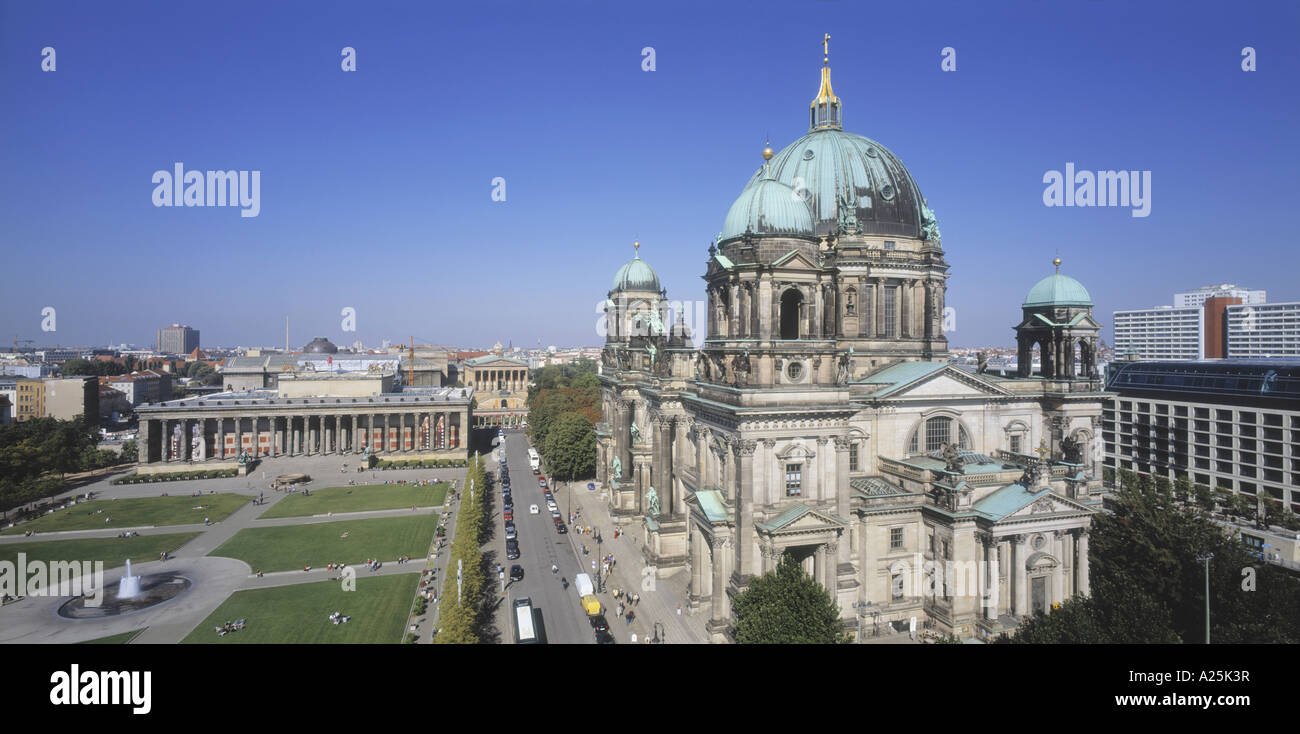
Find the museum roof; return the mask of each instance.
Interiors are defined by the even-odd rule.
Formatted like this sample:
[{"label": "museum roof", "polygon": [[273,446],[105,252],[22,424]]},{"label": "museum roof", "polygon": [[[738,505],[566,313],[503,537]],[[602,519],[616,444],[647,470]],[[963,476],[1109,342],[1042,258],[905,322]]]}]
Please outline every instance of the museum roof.
[{"label": "museum roof", "polygon": [[189,410],[202,411],[246,406],[250,408],[264,407],[299,406],[303,407],[368,405],[396,407],[403,404],[427,405],[437,403],[454,404],[469,404],[475,392],[472,388],[433,387],[409,387],[398,393],[386,393],[364,396],[316,396],[280,397],[275,388],[223,392],[215,394],[195,396],[136,407],[137,412],[173,412],[179,410]]},{"label": "museum roof", "polygon": [[527,368],[528,364],[525,360],[515,358],[496,355],[487,355],[480,357],[469,359],[464,363],[468,366],[476,366],[489,363],[501,361],[513,363]]}]

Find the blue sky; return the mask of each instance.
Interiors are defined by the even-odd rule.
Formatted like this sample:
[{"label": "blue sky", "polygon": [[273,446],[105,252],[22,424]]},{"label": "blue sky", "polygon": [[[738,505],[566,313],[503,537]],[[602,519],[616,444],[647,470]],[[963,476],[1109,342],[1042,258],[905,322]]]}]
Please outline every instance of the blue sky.
[{"label": "blue sky", "polygon": [[[636,240],[674,299],[701,299],[707,246],[757,164],[766,136],[779,150],[807,131],[807,104],[816,91],[823,33],[830,32],[834,90],[844,101],[845,129],[881,141],[906,163],[938,217],[951,270],[947,303],[958,310],[952,345],[1010,344],[1021,300],[1058,254],[1091,292],[1103,324],[1113,309],[1169,304],[1174,291],[1220,281],[1267,289],[1271,300],[1299,300],[1294,214],[1300,161],[1299,7],[1291,2],[946,1],[884,4],[837,0],[773,3],[654,2],[301,3],[0,2],[0,218],[6,278],[0,293],[0,341],[30,337],[43,344],[153,343],[156,329],[176,321],[199,328],[207,345],[281,344],[287,314],[295,347],[320,334],[342,344],[386,338],[468,344],[597,344],[595,307]],[[152,174],[179,161],[193,169],[261,170],[261,215],[242,219],[237,208],[154,208]],[[1069,162],[1081,169],[1150,170],[1151,215],[1136,219],[1124,208],[1045,208],[1042,175]],[[57,332],[39,331],[44,306],[57,308]],[[340,71],[342,47],[357,49],[357,72]],[[1242,47],[1255,47],[1259,71],[1241,71]],[[957,49],[957,72],[939,69],[944,46]],[[357,332],[341,331],[341,308],[356,308]],[[40,70],[44,46],[55,47],[57,71]],[[491,180],[506,179],[506,202],[493,202]],[[641,70],[645,46],[655,48],[656,71]]]}]

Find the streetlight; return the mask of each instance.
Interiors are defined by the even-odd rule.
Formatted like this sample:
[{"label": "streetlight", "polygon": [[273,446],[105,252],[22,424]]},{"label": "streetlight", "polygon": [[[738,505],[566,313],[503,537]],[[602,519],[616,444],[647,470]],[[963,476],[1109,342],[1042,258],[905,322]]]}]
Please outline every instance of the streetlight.
[{"label": "streetlight", "polygon": [[1205,644],[1210,644],[1210,606],[1209,583],[1209,561],[1214,557],[1212,553],[1205,554],[1207,555],[1197,557],[1197,561],[1205,563]]}]

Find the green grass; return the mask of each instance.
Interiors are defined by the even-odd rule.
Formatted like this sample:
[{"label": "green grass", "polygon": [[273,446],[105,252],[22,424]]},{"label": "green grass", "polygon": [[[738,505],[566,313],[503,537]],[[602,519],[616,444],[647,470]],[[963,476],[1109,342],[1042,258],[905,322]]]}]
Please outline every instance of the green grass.
[{"label": "green grass", "polygon": [[308,497],[299,493],[289,494],[264,513],[260,518],[273,518],[307,516],[318,514],[351,512],[408,508],[412,506],[429,507],[442,505],[449,486],[446,482],[428,486],[394,485],[369,485],[345,487],[335,487],[312,491]]},{"label": "green grass", "polygon": [[209,555],[227,557],[245,561],[255,571],[279,571],[301,569],[305,564],[317,569],[333,562],[355,564],[372,557],[388,563],[403,554],[419,560],[427,555],[438,517],[426,514],[406,517],[333,521],[289,526],[249,528],[240,531]]},{"label": "green grass", "polygon": [[160,553],[164,550],[171,552],[188,542],[200,533],[148,534],[130,538],[94,538],[71,540],[29,542],[0,545],[0,561],[16,562],[19,552],[25,553],[28,561],[103,561],[105,570],[125,564],[126,557],[137,563],[159,560]]},{"label": "green grass", "polygon": [[[182,643],[213,644],[291,644],[400,643],[420,575],[412,573],[387,576],[358,577],[355,591],[345,591],[338,581],[326,581],[236,592],[183,639]],[[218,638],[215,629],[226,621],[246,620],[245,629]],[[346,624],[334,625],[328,618],[335,610],[351,618]]]},{"label": "green grass", "polygon": [[145,630],[140,629],[106,637],[83,641],[75,644],[125,644]]},{"label": "green grass", "polygon": [[[205,494],[199,497],[177,496],[95,500],[80,503],[71,507],[0,532],[4,535],[22,534],[29,530],[39,533],[73,530],[106,529],[202,523],[205,517],[215,522],[225,518],[249,501],[250,497],[227,492],[215,494]],[[195,510],[198,505],[206,509]]]}]

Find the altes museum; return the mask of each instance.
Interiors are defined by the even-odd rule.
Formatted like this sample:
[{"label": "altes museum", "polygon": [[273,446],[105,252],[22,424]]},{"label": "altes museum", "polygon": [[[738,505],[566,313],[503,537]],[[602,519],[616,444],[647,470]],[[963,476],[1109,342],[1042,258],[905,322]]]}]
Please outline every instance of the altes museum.
[{"label": "altes museum", "polygon": [[[698,350],[680,317],[674,325],[659,278],[639,254],[617,271],[606,302],[607,336],[602,358],[603,421],[597,426],[598,478],[617,518],[643,527],[646,563],[662,575],[689,573],[690,605],[708,616],[713,642],[729,641],[733,597],[790,552],[836,599],[847,631],[930,621],[938,631],[979,638],[1014,628],[1026,616],[1088,590],[1088,529],[1100,502],[1099,428],[1103,385],[1094,369],[1099,327],[1086,288],[1057,270],[1029,289],[1016,328],[1022,374],[1001,378],[950,366],[942,319],[949,275],[936,218],[902,161],[878,142],[843,131],[841,100],[832,92],[829,63],[825,59],[807,134],[781,150],[764,149],[762,163],[725,216],[723,231],[709,248],[705,275],[709,316],[704,346]],[[915,583],[918,563],[949,570],[931,584]],[[1041,374],[1031,374],[1035,347],[1041,356]]]}]

